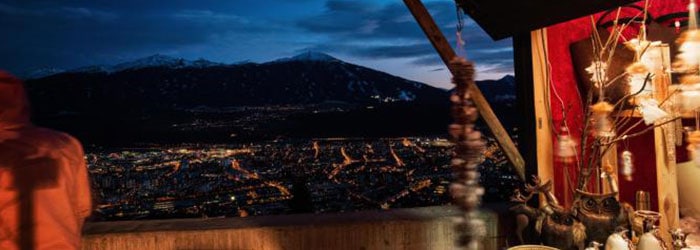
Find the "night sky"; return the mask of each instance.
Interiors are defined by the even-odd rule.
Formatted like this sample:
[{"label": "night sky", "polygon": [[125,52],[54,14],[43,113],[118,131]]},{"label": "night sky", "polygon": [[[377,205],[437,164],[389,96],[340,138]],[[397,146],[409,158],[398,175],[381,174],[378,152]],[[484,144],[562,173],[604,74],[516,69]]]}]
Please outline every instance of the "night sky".
[{"label": "night sky", "polygon": [[[230,63],[248,61],[261,63],[309,51],[323,52],[345,61],[362,65],[414,80],[445,88],[450,87],[449,74],[402,1],[394,0],[144,0],[0,0],[0,68],[22,76],[37,70],[49,68],[70,69],[92,65],[111,65],[156,54],[160,54],[193,60],[201,58],[217,62]],[[513,72],[511,40],[494,42],[473,22],[467,18],[463,34],[466,45],[468,58],[477,62],[477,79],[494,79]],[[423,0],[445,34],[454,46],[457,18],[456,9],[453,0]]]}]

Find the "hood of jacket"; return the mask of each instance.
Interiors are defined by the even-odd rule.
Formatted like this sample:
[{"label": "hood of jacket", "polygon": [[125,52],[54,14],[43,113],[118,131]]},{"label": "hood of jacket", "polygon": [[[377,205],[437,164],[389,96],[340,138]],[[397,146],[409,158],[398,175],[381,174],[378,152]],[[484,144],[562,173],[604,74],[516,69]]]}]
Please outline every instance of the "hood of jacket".
[{"label": "hood of jacket", "polygon": [[24,126],[30,124],[30,107],[23,84],[19,79],[4,71],[0,71],[0,130]]}]

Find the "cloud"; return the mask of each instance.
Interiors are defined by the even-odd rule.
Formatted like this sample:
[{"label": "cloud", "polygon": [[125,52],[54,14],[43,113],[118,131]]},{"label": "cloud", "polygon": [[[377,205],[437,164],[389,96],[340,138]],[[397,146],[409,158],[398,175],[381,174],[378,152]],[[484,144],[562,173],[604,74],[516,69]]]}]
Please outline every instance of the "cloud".
[{"label": "cloud", "polygon": [[512,64],[504,63],[497,63],[493,64],[479,64],[475,65],[476,67],[477,74],[512,74]]},{"label": "cloud", "polygon": [[[299,49],[299,51],[314,50],[342,52],[350,56],[367,59],[411,59],[410,63],[420,66],[438,66],[443,64],[439,56],[427,39],[413,17],[404,5],[399,3],[391,3],[379,6],[375,3],[367,1],[352,1],[328,0],[324,11],[301,19],[296,22],[297,27],[307,32],[326,36],[330,41],[324,44],[315,44]],[[491,65],[498,65],[497,70],[512,73],[512,47],[510,39],[494,42],[471,20],[467,16],[462,34],[463,38],[466,42],[466,54],[470,60]],[[452,1],[433,1],[425,4],[437,24],[441,28],[451,44],[457,44],[455,35],[457,19],[456,7]]]},{"label": "cloud", "polygon": [[82,7],[64,7],[60,10],[66,15],[64,16],[68,18],[87,19],[97,20],[104,21],[111,21],[117,19],[118,16],[116,14],[105,11],[98,10]]},{"label": "cloud", "polygon": [[368,2],[344,0],[330,0],[326,2],[326,6],[329,12],[344,12],[363,13],[371,11],[373,9],[373,5],[369,4]]},{"label": "cloud", "polygon": [[214,12],[210,10],[184,10],[173,13],[173,17],[177,19],[181,19],[185,21],[199,22],[204,23],[223,23],[239,25],[248,25],[252,23],[249,20],[243,17],[236,15],[227,14]]},{"label": "cloud", "polygon": [[72,5],[61,5],[61,1],[51,2],[36,1],[29,4],[18,4],[12,5],[0,3],[0,32],[11,37],[0,44],[0,67],[20,74],[44,67],[67,69],[96,64],[110,64],[158,53],[164,53],[178,56],[205,57],[221,60],[221,55],[226,54],[218,50],[231,45],[223,44],[223,41],[256,41],[256,35],[278,32],[284,26],[271,24],[264,20],[252,22],[245,17],[225,12],[199,8],[182,8],[164,9],[160,7],[147,8],[143,6],[108,8],[104,6],[88,6],[89,2],[82,3],[79,8]]},{"label": "cloud", "polygon": [[418,56],[422,56],[426,55],[433,54],[437,55],[435,51],[431,46],[423,44],[412,44],[408,45],[392,45],[382,46],[384,45],[359,48],[353,51],[353,54],[359,56],[369,58],[410,58]]},{"label": "cloud", "polygon": [[0,3],[0,14],[7,15],[31,15],[32,11],[30,10],[19,8],[6,4]]},{"label": "cloud", "polygon": [[416,65],[425,66],[435,66],[444,65],[443,61],[437,53],[433,54],[435,55],[426,55],[414,58],[411,62],[412,63]]},{"label": "cloud", "polygon": [[[248,60],[260,62],[288,56],[294,51],[322,51],[337,55],[351,62],[357,61],[394,74],[420,79],[407,71],[438,75],[445,73],[431,70],[444,65],[408,10],[399,0],[243,0],[231,1],[209,0],[155,0],[151,1],[133,0],[108,1],[70,0],[10,0],[0,2],[0,32],[9,38],[0,43],[0,68],[21,72],[44,67],[69,68],[98,64],[110,64],[159,53],[193,59],[200,58],[225,62]],[[495,65],[486,70],[495,71],[512,70],[510,41],[491,42],[487,35],[468,18],[463,31],[468,58],[480,64]],[[423,1],[451,44],[455,44],[456,9],[452,0]]]},{"label": "cloud", "polygon": [[115,20],[118,16],[114,13],[109,12],[92,8],[82,7],[68,6],[56,8],[30,8],[19,6],[14,6],[0,3],[0,12],[6,16],[11,17],[27,17],[42,18],[67,19],[80,19],[96,21],[110,21]]}]

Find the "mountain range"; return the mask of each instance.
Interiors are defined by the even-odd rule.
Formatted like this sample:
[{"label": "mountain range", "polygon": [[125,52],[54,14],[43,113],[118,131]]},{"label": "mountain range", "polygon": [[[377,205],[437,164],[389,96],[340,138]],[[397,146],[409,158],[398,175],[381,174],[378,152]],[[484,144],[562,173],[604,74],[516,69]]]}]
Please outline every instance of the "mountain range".
[{"label": "mountain range", "polygon": [[[133,61],[107,66],[93,66],[64,71],[48,70],[45,75],[26,81],[36,123],[77,134],[83,140],[101,142],[125,139],[126,143],[134,140],[157,141],[189,138],[193,141],[236,137],[249,139],[265,136],[380,136],[395,133],[397,137],[402,135],[443,133],[448,120],[448,91],[343,61],[323,53],[307,52],[295,56],[262,63],[222,64],[201,59],[193,61],[161,55],[155,55]],[[514,99],[514,80],[511,75],[499,80],[478,83],[487,97],[497,109],[512,107]]]},{"label": "mountain range", "polygon": [[89,67],[60,73],[28,81],[28,85],[35,87],[33,93],[34,99],[45,100],[59,98],[51,101],[62,105],[50,105],[50,112],[73,112],[87,106],[92,106],[99,102],[126,103],[139,103],[148,108],[185,108],[193,106],[217,107],[286,104],[311,104],[329,102],[337,102],[353,104],[369,104],[396,101],[433,101],[444,100],[445,92],[440,89],[341,61],[325,54],[317,53],[305,53],[294,57],[261,64],[249,63],[234,65],[225,65],[202,60],[190,61],[158,55],[108,67]]}]

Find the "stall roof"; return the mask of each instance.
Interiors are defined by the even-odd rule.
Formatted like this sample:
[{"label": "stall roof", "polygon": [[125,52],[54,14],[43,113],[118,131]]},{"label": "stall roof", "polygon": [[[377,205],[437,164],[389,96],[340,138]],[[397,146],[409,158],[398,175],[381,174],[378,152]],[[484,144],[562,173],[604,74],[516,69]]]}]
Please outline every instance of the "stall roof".
[{"label": "stall roof", "polygon": [[456,0],[465,13],[475,20],[495,41],[512,36],[516,34],[530,31],[577,18],[639,1],[640,0]]}]

